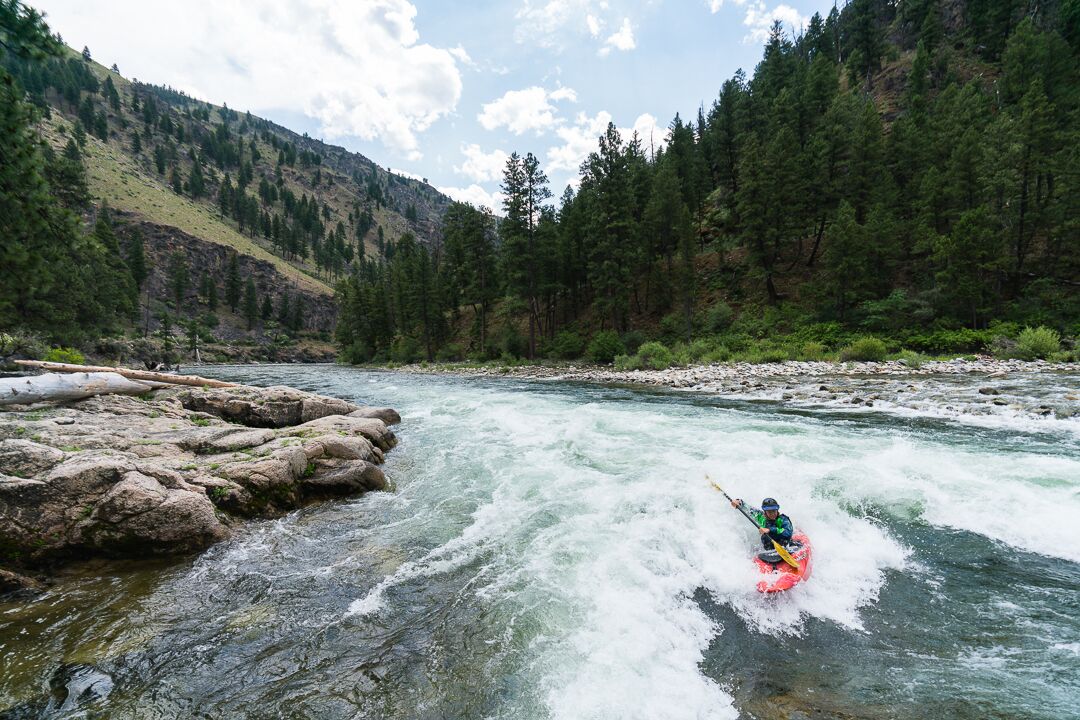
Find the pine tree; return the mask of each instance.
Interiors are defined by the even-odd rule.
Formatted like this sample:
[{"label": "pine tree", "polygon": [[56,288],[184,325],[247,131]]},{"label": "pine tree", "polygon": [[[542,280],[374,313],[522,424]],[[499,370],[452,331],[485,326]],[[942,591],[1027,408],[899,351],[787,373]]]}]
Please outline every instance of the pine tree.
[{"label": "pine tree", "polygon": [[243,312],[247,325],[247,330],[252,330],[259,315],[259,309],[255,283],[253,279],[249,277],[245,285],[243,300]]},{"label": "pine tree", "polygon": [[196,199],[202,197],[205,193],[205,183],[199,161],[197,159],[193,164],[189,177],[188,184],[189,191],[192,197]]},{"label": "pine tree", "polygon": [[127,265],[135,282],[137,290],[141,291],[144,283],[148,275],[148,271],[145,254],[144,239],[141,230],[134,228],[128,233],[126,247]]},{"label": "pine tree", "polygon": [[240,302],[242,289],[241,282],[238,257],[236,253],[232,253],[230,257],[229,264],[227,270],[225,284],[225,300],[231,311],[236,312]]},{"label": "pine tree", "polygon": [[273,317],[273,305],[271,295],[267,293],[264,294],[261,309],[260,316],[264,323]]},{"label": "pine tree", "polygon": [[178,316],[182,310],[184,301],[188,290],[189,280],[189,274],[187,257],[185,251],[177,249],[170,257],[167,273],[169,291],[175,303]]}]

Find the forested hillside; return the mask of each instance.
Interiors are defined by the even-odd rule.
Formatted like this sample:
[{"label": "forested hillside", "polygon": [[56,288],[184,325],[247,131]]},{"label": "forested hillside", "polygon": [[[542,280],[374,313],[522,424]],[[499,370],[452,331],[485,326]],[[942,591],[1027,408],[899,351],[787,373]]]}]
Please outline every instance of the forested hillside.
[{"label": "forested hillside", "polygon": [[970,0],[853,0],[791,38],[777,22],[754,74],[717,80],[718,97],[691,117],[674,116],[666,148],[652,155],[639,138],[622,136],[612,124],[581,168],[580,185],[550,205],[548,182],[535,157],[514,155],[506,167],[502,223],[484,211],[457,203],[447,212],[442,246],[429,250],[410,241],[391,244],[385,258],[365,258],[340,287],[339,343],[350,360],[580,355],[606,361],[653,338],[677,345],[673,357],[694,360],[742,357],[760,360],[827,357],[858,338],[870,356],[907,349],[924,352],[1016,352],[1016,338],[1027,325],[1045,342],[1027,355],[1047,356],[1080,330],[1080,3]]},{"label": "forested hillside", "polygon": [[0,330],[35,335],[35,343],[92,345],[100,337],[156,335],[161,341],[171,328],[213,340],[262,347],[266,357],[301,334],[328,339],[336,318],[331,286],[361,256],[380,253],[389,238],[414,237],[424,244],[435,240],[448,200],[426,183],[395,175],[364,157],[293,132],[251,114],[204,102],[167,88],[126,80],[118,70],[95,63],[89,47],[77,54],[51,35],[37,13],[15,0],[0,0],[0,52],[4,132],[3,207],[4,265],[0,279]]}]

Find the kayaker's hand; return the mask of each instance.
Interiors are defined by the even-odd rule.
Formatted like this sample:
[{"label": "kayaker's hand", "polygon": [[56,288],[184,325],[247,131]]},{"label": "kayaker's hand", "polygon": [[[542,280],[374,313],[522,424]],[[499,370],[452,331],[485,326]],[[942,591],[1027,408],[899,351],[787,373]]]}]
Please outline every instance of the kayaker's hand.
[{"label": "kayaker's hand", "polygon": [[764,535],[768,533],[770,531],[766,528],[758,528],[759,530],[759,534]]},{"label": "kayaker's hand", "polygon": [[737,508],[741,505],[743,501],[740,499],[735,499],[731,501],[731,503],[732,507]]}]

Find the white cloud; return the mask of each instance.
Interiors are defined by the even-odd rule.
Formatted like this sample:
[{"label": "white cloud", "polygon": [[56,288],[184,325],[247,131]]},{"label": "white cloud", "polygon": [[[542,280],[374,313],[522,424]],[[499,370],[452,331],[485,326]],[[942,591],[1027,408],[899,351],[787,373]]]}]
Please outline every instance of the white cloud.
[{"label": "white cloud", "polygon": [[743,24],[751,29],[743,40],[747,42],[763,42],[767,40],[774,21],[779,20],[787,32],[793,31],[798,32],[806,28],[809,18],[800,14],[797,10],[785,4],[781,4],[770,10],[766,8],[764,0],[756,0],[747,9]]},{"label": "white cloud", "polygon": [[477,119],[485,129],[492,130],[504,126],[517,136],[532,130],[539,135],[557,124],[556,108],[551,102],[565,100],[576,101],[576,94],[571,88],[559,88],[550,92],[539,86],[534,86],[521,90],[510,90],[493,102],[484,104]]},{"label": "white cloud", "polygon": [[610,3],[606,0],[523,0],[514,16],[517,22],[514,34],[516,42],[560,51],[570,44],[589,38],[595,41],[601,41],[604,27],[614,27],[622,16],[622,23],[619,30],[609,35],[599,43],[598,54],[605,57],[613,50],[627,50],[635,48],[631,19],[625,15],[639,15],[642,11],[640,4],[624,0]]},{"label": "white cloud", "polygon": [[388,167],[388,171],[398,176],[412,179],[420,181],[424,181],[424,177],[422,175],[405,170],[396,168]]},{"label": "white cloud", "polygon": [[[715,14],[719,12],[725,3],[725,0],[708,0],[708,5],[711,13]],[[733,4],[741,6],[745,4],[748,0],[730,0]]]},{"label": "white cloud", "polygon": [[469,55],[463,46],[459,44],[455,47],[447,50],[452,55],[464,65],[470,67],[476,67],[476,64]]},{"label": "white cloud", "polygon": [[[204,99],[243,110],[299,112],[318,121],[326,138],[349,136],[378,141],[413,161],[420,157],[417,135],[455,109],[463,89],[458,62],[466,62],[463,48],[445,49],[422,43],[415,23],[416,7],[406,0],[301,0],[225,3],[214,0],[190,0],[184,3],[147,3],[140,0],[112,0],[107,10],[82,0],[49,0],[49,23],[76,47],[88,43],[106,64],[116,61],[127,75],[151,82],[201,90]],[[168,42],[162,42],[162,28],[167,28]]]},{"label": "white cloud", "polygon": [[[550,175],[562,171],[576,174],[588,155],[598,149],[598,138],[605,133],[608,124],[612,119],[611,113],[602,111],[591,117],[582,112],[577,115],[573,124],[557,128],[556,135],[563,141],[562,145],[549,147],[546,153],[548,164],[546,170]],[[632,126],[628,128],[622,127],[618,128],[624,142],[628,142],[636,131],[645,154],[659,150],[665,146],[668,133],[666,128],[658,125],[656,118],[646,113],[637,117]]]},{"label": "white cloud", "polygon": [[464,188],[448,186],[437,187],[437,190],[457,201],[470,203],[478,207],[488,207],[497,213],[501,212],[502,204],[505,195],[498,191],[492,193],[475,183]]},{"label": "white cloud", "polygon": [[586,25],[590,35],[594,38],[598,37],[602,26],[601,22],[598,18],[591,14],[586,15]]},{"label": "white cloud", "polygon": [[547,172],[551,174],[561,170],[576,174],[581,164],[592,151],[596,150],[598,137],[603,134],[612,117],[607,111],[601,111],[591,118],[583,112],[578,114],[573,125],[556,128],[556,135],[563,141],[562,145],[548,148],[546,155],[548,163]]},{"label": "white cloud", "polygon": [[624,18],[619,30],[611,35],[605,41],[605,45],[597,52],[601,56],[605,56],[610,53],[612,49],[617,49],[621,51],[628,51],[634,49],[636,45],[632,27],[629,18]]},{"label": "white cloud", "polygon": [[478,144],[463,144],[461,148],[462,153],[466,158],[462,165],[453,167],[456,173],[463,175],[476,182],[492,181],[501,179],[509,156],[506,152],[497,149],[489,153],[484,153]]}]

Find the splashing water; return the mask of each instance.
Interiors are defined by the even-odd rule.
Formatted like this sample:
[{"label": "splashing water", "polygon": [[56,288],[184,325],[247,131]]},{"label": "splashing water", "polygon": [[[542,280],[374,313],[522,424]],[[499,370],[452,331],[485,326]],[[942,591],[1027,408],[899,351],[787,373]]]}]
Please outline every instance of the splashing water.
[{"label": "splashing water", "polygon": [[[246,718],[270,706],[294,717],[729,718],[764,708],[815,709],[868,717],[918,717],[913,701],[959,717],[991,713],[1038,717],[1071,708],[1080,684],[1073,679],[1042,687],[1039,673],[1080,670],[1074,548],[1080,546],[1080,523],[1054,522],[1053,542],[1032,510],[1051,506],[1058,518],[1080,518],[1080,451],[1071,433],[1030,453],[968,428],[960,432],[937,418],[923,427],[885,413],[784,412],[779,405],[716,401],[685,395],[559,384],[445,379],[328,368],[218,368],[221,376],[264,384],[283,383],[402,410],[401,443],[387,458],[395,491],[306,509],[276,521],[256,523],[188,565],[63,583],[45,599],[0,622],[0,659],[24,650],[19,671],[0,687],[0,706],[37,702],[29,688],[59,660],[85,663],[108,674],[115,687],[96,703],[117,717],[168,716],[182,708]],[[756,533],[703,478],[706,472],[752,504],[771,494],[814,543],[815,576],[792,592],[767,599],[754,590]],[[40,616],[32,652],[14,629]],[[76,636],[99,638],[90,652]],[[86,603],[87,584],[100,598]]]}]

